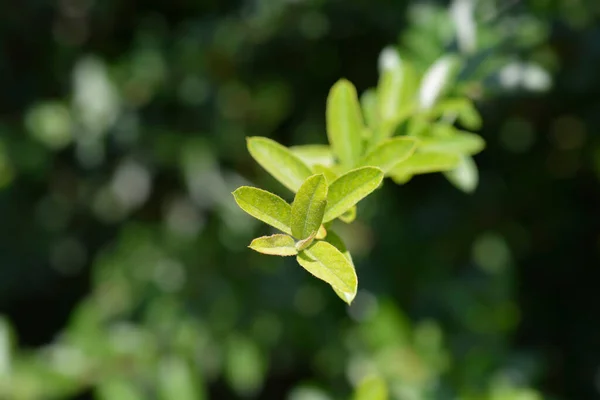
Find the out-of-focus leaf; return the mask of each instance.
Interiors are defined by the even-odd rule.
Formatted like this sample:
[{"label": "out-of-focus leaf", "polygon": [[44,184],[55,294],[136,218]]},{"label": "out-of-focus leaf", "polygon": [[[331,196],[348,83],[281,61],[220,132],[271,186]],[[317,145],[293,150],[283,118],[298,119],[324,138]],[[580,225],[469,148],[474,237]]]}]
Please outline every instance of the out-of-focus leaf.
[{"label": "out-of-focus leaf", "polygon": [[316,165],[323,165],[328,167],[334,165],[334,158],[330,147],[326,145],[301,145],[299,146],[294,146],[290,147],[290,150],[307,165],[312,168]]},{"label": "out-of-focus leaf", "polygon": [[297,259],[300,265],[313,275],[318,278],[326,282],[343,293],[343,300],[350,305],[356,294],[357,288],[357,278],[356,273],[352,264],[336,247],[325,241],[318,241],[298,255]]},{"label": "out-of-focus leaf", "polygon": [[400,163],[390,172],[390,176],[409,173],[410,174],[418,174],[447,171],[457,167],[460,162],[460,156],[452,153],[428,152],[417,152],[406,160]]},{"label": "out-of-focus leaf", "polygon": [[419,91],[419,101],[421,109],[429,109],[433,107],[442,94],[451,82],[458,65],[457,59],[451,55],[445,55],[436,61],[426,72],[423,77]]},{"label": "out-of-focus leaf", "polygon": [[415,69],[406,61],[401,61],[396,65],[383,70],[380,76],[377,92],[378,125],[370,145],[371,149],[382,141],[392,136],[397,126],[402,120],[408,116],[408,112],[414,107],[414,95],[417,79]]},{"label": "out-of-focus leaf", "polygon": [[310,176],[300,188],[297,193],[291,207],[291,228],[293,236],[301,240],[306,239],[318,230],[322,223],[327,201],[327,193],[328,191],[327,182],[323,174]]},{"label": "out-of-focus leaf", "polygon": [[410,157],[417,147],[417,140],[409,137],[398,137],[384,141],[367,154],[360,164],[363,166],[372,166],[380,168],[384,173],[388,173],[394,166]]},{"label": "out-of-focus leaf", "polygon": [[207,398],[204,389],[201,384],[201,377],[195,376],[187,362],[178,358],[172,357],[161,361],[159,367],[158,388],[159,400],[202,400]]},{"label": "out-of-focus leaf", "polygon": [[356,219],[357,213],[357,209],[356,205],[349,209],[341,215],[339,217],[340,220],[346,223],[351,223]]},{"label": "out-of-focus leaf", "polygon": [[476,188],[478,184],[478,170],[477,166],[472,158],[468,156],[463,156],[458,166],[450,171],[443,172],[444,174],[449,181],[457,188],[467,193],[472,193]]},{"label": "out-of-focus leaf", "polygon": [[371,88],[363,92],[360,98],[361,107],[367,126],[372,129],[376,127],[378,123],[378,108],[377,89]]},{"label": "out-of-focus leaf", "polygon": [[389,396],[386,382],[379,376],[371,376],[362,380],[357,387],[351,400],[388,400]]},{"label": "out-of-focus leaf", "polygon": [[12,340],[11,336],[12,336],[11,328],[7,320],[1,317],[0,318],[0,379],[4,376],[6,376],[10,373],[12,360]]},{"label": "out-of-focus leaf", "polygon": [[227,346],[225,373],[225,377],[228,383],[235,392],[240,396],[247,397],[251,397],[255,396],[262,386],[265,377],[266,369],[266,360],[259,347],[252,341],[246,338],[239,336],[234,336],[228,341]]},{"label": "out-of-focus leaf", "polygon": [[283,234],[277,234],[269,236],[265,236],[254,239],[248,247],[263,254],[283,256],[292,256],[297,254],[297,252],[294,239],[290,236]]},{"label": "out-of-focus leaf", "polygon": [[473,103],[469,98],[463,97],[465,98],[454,98],[441,100],[432,110],[433,115],[443,116],[451,114],[455,114],[458,120],[465,128],[473,130],[481,129],[482,123],[482,117]]},{"label": "out-of-focus leaf", "polygon": [[335,171],[331,168],[330,167],[319,164],[316,165],[312,167],[315,174],[323,174],[325,177],[328,183],[329,184],[335,180],[338,176]]},{"label": "out-of-focus leaf", "polygon": [[344,79],[337,81],[330,91],[327,101],[326,119],[327,127],[327,134],[334,153],[344,167],[350,168],[356,164],[360,157],[362,152],[362,133],[365,128],[355,87],[352,83]]},{"label": "out-of-focus leaf", "polygon": [[252,216],[276,228],[287,234],[291,234],[290,222],[291,216],[291,206],[284,200],[275,194],[253,187],[244,186],[235,190],[233,193],[235,200],[242,209]]},{"label": "out-of-focus leaf", "polygon": [[419,144],[419,150],[425,152],[441,152],[471,155],[477,154],[485,148],[485,141],[478,135],[471,133],[454,129],[449,127],[451,133],[445,136],[423,137]]},{"label": "out-of-focus leaf", "polygon": [[145,398],[142,392],[133,382],[119,378],[114,378],[110,379],[101,380],[96,388],[96,395],[99,400],[144,400]]},{"label": "out-of-focus leaf", "polygon": [[380,184],[384,176],[383,170],[375,167],[363,167],[351,171],[341,176],[331,183],[329,189],[327,202],[327,206],[325,211],[324,222],[328,222],[338,217],[343,214],[365,197],[376,189]]},{"label": "out-of-focus leaf", "polygon": [[286,187],[294,192],[296,192],[302,184],[312,173],[309,167],[297,156],[284,146],[270,139],[262,137],[251,137],[247,139],[247,146],[249,151],[252,156],[265,170]]}]

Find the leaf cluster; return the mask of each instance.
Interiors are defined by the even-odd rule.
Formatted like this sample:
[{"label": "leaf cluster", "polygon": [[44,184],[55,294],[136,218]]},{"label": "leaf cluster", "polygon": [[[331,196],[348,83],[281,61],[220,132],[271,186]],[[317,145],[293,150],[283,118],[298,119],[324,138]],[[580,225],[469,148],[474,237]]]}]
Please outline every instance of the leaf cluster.
[{"label": "leaf cluster", "polygon": [[251,137],[247,139],[248,150],[257,163],[295,195],[291,204],[275,194],[253,187],[240,187],[233,194],[238,205],[249,214],[282,232],[253,240],[249,247],[260,253],[282,256],[295,256],[298,263],[314,276],[328,283],[345,302],[351,303],[357,292],[357,277],[351,256],[339,236],[332,230],[331,223],[337,219],[350,224],[355,219],[358,203],[379,187],[386,176],[399,184],[407,183],[414,175],[442,171],[451,183],[468,193],[477,186],[477,170],[471,156],[482,150],[485,144],[482,138],[473,133],[457,128],[455,122],[464,127],[475,130],[481,127],[481,118],[473,103],[466,97],[445,97],[460,68],[458,60],[450,56],[439,59],[420,77],[410,63],[394,54],[395,60],[383,69],[377,87],[365,91],[359,99],[356,89],[348,80],[342,79],[335,83],[329,92],[326,109],[326,126],[328,145],[307,145],[286,147],[266,137]]}]

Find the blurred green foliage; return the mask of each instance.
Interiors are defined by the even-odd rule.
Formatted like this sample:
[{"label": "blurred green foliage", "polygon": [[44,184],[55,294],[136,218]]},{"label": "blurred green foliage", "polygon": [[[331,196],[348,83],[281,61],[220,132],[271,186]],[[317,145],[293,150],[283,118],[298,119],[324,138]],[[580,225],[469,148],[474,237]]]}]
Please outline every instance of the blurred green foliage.
[{"label": "blurred green foliage", "polygon": [[[0,381],[0,398],[13,400],[87,398],[106,400],[267,398],[297,400],[358,399],[413,399],[516,400],[589,398],[597,394],[598,351],[597,290],[598,238],[597,200],[600,171],[600,141],[591,134],[598,126],[599,8],[597,0],[504,2],[456,0],[449,4],[415,2],[311,0],[131,2],[70,0],[57,2],[26,1],[16,13],[6,1],[0,13],[1,55],[0,172],[1,258],[0,281]],[[291,260],[261,256],[245,248],[252,238],[267,231],[237,208],[230,193],[242,184],[279,189],[245,152],[246,136],[270,136],[289,146],[324,142],[326,91],[342,76],[351,80],[365,96],[396,60],[396,52],[422,75],[435,61],[450,55],[464,66],[449,89],[455,102],[453,115],[427,114],[422,119],[443,118],[449,126],[477,131],[489,145],[477,158],[479,186],[470,197],[435,176],[413,178],[407,186],[388,185],[364,202],[353,225],[340,225],[339,233],[352,251],[361,287],[351,307],[345,307]],[[447,178],[467,191],[474,191],[472,166],[469,173]]]}]

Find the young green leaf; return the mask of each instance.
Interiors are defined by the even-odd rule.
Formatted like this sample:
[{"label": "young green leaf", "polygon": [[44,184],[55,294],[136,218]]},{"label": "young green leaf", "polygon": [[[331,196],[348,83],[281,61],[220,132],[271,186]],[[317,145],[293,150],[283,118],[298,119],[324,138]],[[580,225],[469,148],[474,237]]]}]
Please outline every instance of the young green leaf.
[{"label": "young green leaf", "polygon": [[326,121],[327,134],[333,151],[344,167],[351,168],[359,159],[362,152],[362,140],[361,140],[364,124],[359,103],[354,85],[349,81],[342,79],[337,82],[331,89],[327,100]]},{"label": "young green leaf", "polygon": [[[326,241],[331,244],[341,252],[348,260],[354,266],[351,255],[342,239],[337,233],[332,230],[330,230]],[[342,300],[346,301],[346,294],[340,290],[332,287],[334,291]]]},{"label": "young green leaf", "polygon": [[381,169],[374,167],[364,167],[352,170],[338,178],[330,184],[327,201],[327,206],[325,211],[324,222],[329,222],[343,214],[378,187],[384,177],[384,173]]},{"label": "young green leaf", "polygon": [[327,182],[323,174],[310,176],[302,185],[298,191],[291,207],[291,228],[293,236],[300,240],[305,239],[317,232],[322,223],[324,213],[327,202]]},{"label": "young green leaf", "polygon": [[453,78],[454,73],[457,71],[458,63],[456,57],[451,55],[446,55],[437,60],[424,74],[419,91],[419,102],[422,109],[429,109],[434,106]]},{"label": "young green leaf", "polygon": [[254,239],[248,247],[260,253],[271,255],[286,256],[292,256],[298,254],[294,240],[291,236],[283,234],[277,234],[269,236],[265,236]]},{"label": "young green leaf", "polygon": [[437,172],[447,171],[457,167],[460,162],[460,156],[453,153],[427,152],[417,152],[404,161],[396,165],[390,172],[390,176],[408,174],[419,174]]},{"label": "young green leaf", "polygon": [[296,242],[295,246],[297,251],[299,252],[305,249],[311,245],[316,237],[318,232],[314,231],[310,236],[305,239]]},{"label": "young green leaf", "polygon": [[353,261],[351,255],[341,237],[334,231],[330,229],[327,236],[326,241],[331,244],[335,247],[353,264]]},{"label": "young green leaf", "polygon": [[417,140],[409,137],[397,137],[384,141],[367,154],[361,163],[364,166],[374,166],[380,168],[385,173],[389,172],[394,166],[410,157],[414,152],[417,146]]},{"label": "young green leaf", "polygon": [[237,204],[245,211],[252,216],[274,227],[287,234],[291,234],[290,222],[291,216],[291,206],[285,200],[274,194],[264,190],[252,187],[243,186],[234,191],[233,195]]},{"label": "young green leaf", "polygon": [[341,215],[339,217],[340,220],[348,224],[353,222],[356,218],[357,214],[357,209],[356,205],[349,209]]},{"label": "young green leaf", "polygon": [[457,188],[467,193],[472,193],[476,188],[478,184],[478,171],[477,166],[471,157],[467,156],[462,156],[459,165],[453,170],[444,172],[444,174],[449,181]]},{"label": "young green leaf", "polygon": [[317,239],[325,239],[328,233],[328,232],[324,225],[321,225],[315,237]]},{"label": "young green leaf", "polygon": [[296,192],[302,184],[312,173],[309,167],[298,157],[292,153],[289,149],[270,139],[262,137],[251,137],[247,139],[247,146],[250,153],[255,160],[268,172],[276,179],[290,190]]},{"label": "young green leaf", "polygon": [[371,128],[375,128],[378,124],[377,97],[377,89],[371,88],[363,92],[360,98],[361,107],[367,126]]},{"label": "young green leaf", "polygon": [[388,400],[389,398],[388,389],[385,381],[381,377],[377,376],[372,376],[364,379],[360,382],[356,389],[352,398],[352,400]]},{"label": "young green leaf", "polygon": [[319,164],[317,164],[312,167],[315,174],[323,174],[325,177],[328,183],[330,183],[337,179],[337,175],[335,171],[330,167]]},{"label": "young green leaf", "polygon": [[314,144],[316,145],[307,145],[293,146],[289,149],[309,167],[313,167],[318,164],[326,166],[332,166],[334,163],[334,159],[330,146],[325,145]]},{"label": "young green leaf", "polygon": [[313,245],[301,252],[297,258],[299,264],[316,277],[326,282],[336,289],[343,293],[344,301],[350,304],[356,295],[357,287],[357,278],[355,270],[351,263],[336,247],[325,241],[316,241]]},{"label": "young green leaf", "polygon": [[458,130],[452,127],[446,127],[449,131],[448,135],[422,138],[419,144],[419,149],[425,152],[437,152],[454,153],[472,155],[479,153],[485,146],[485,141],[478,135],[463,131]]},{"label": "young green leaf", "polygon": [[481,128],[482,124],[482,118],[475,106],[472,100],[466,97],[461,97],[459,98],[453,98],[441,100],[432,110],[431,113],[435,116],[442,116],[450,114],[456,115],[459,122],[466,128],[473,130],[477,130]]}]

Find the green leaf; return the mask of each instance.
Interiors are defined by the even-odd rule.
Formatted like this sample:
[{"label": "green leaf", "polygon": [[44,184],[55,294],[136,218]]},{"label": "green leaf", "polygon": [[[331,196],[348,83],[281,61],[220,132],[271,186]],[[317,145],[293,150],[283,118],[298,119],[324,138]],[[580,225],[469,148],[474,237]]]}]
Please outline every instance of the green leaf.
[{"label": "green leaf", "polygon": [[467,193],[472,193],[476,188],[478,184],[478,171],[477,166],[471,157],[465,156],[461,157],[460,164],[453,170],[444,172],[444,174],[449,181],[457,188]]},{"label": "green leaf", "polygon": [[199,380],[195,373],[193,373],[189,364],[183,360],[172,356],[161,361],[159,365],[160,368],[159,373],[158,384],[159,394],[158,398],[161,400],[199,400],[206,399],[206,395],[201,384],[203,380]]},{"label": "green leaf", "polygon": [[290,222],[291,216],[291,206],[285,200],[274,194],[264,190],[252,187],[243,186],[233,192],[235,200],[242,209],[252,216],[274,227],[287,234],[291,234]]},{"label": "green leaf", "polygon": [[330,183],[334,181],[337,177],[338,176],[335,171],[331,168],[330,167],[319,164],[313,166],[313,170],[315,174],[323,174],[325,177],[328,183]]},{"label": "green leaf", "polygon": [[305,239],[318,230],[322,223],[324,213],[327,202],[327,182],[324,175],[320,174],[309,177],[300,188],[297,193],[291,208],[291,228],[293,236],[300,240]]},{"label": "green leaf", "polygon": [[376,189],[380,184],[384,176],[383,171],[375,167],[363,167],[351,171],[341,176],[330,184],[327,201],[327,206],[325,211],[324,222],[329,222],[343,214],[357,203]]},{"label": "green leaf", "polygon": [[309,167],[313,167],[318,164],[326,166],[332,166],[334,163],[334,158],[331,149],[328,145],[303,145],[299,146],[293,146],[289,149]]},{"label": "green leaf", "polygon": [[410,157],[414,152],[417,146],[417,139],[406,137],[397,137],[384,141],[367,154],[361,163],[364,166],[374,166],[380,168],[385,173],[389,172],[394,166]]},{"label": "green leaf", "polygon": [[341,215],[340,214],[339,219],[348,224],[353,222],[356,218],[357,214],[357,209],[356,205],[355,205]]},{"label": "green leaf", "polygon": [[341,237],[334,231],[330,229],[327,236],[325,240],[329,243],[336,247],[353,265],[353,261],[351,255]]},{"label": "green leaf", "polygon": [[297,258],[299,264],[316,277],[326,282],[336,289],[342,292],[346,303],[350,304],[356,295],[357,287],[357,278],[356,273],[352,264],[336,247],[325,241],[316,241],[314,244],[299,254]]},{"label": "green leaf", "polygon": [[96,387],[96,397],[100,400],[143,400],[145,397],[141,390],[132,382],[123,378],[116,378],[105,379],[101,380],[99,384]]},{"label": "green leaf", "polygon": [[471,133],[457,130],[452,127],[446,127],[449,132],[446,136],[439,136],[422,138],[419,144],[419,150],[427,152],[442,152],[472,155],[477,154],[485,148],[485,141],[478,135]]},{"label": "green leaf", "polygon": [[265,170],[286,187],[294,192],[296,192],[305,180],[307,178],[312,175],[310,168],[297,156],[293,153],[289,149],[270,139],[262,137],[251,137],[247,139],[247,146],[251,155]]},{"label": "green leaf", "polygon": [[361,107],[367,126],[371,128],[376,128],[378,121],[378,108],[377,101],[378,103],[377,89],[371,88],[363,92],[360,98]]},{"label": "green leaf", "polygon": [[422,109],[429,109],[434,106],[454,77],[454,75],[458,68],[458,61],[456,57],[452,55],[445,55],[436,61],[424,74],[419,91],[419,102]]},{"label": "green leaf", "polygon": [[[327,242],[331,244],[336,248],[347,258],[350,263],[354,266],[353,261],[351,255],[341,237],[334,231],[330,230],[326,239]],[[333,287],[334,292],[344,301],[346,301],[346,297],[345,293]]]},{"label": "green leaf", "polygon": [[466,97],[461,98],[454,98],[441,100],[432,110],[432,114],[436,116],[442,116],[450,114],[455,114],[459,122],[466,128],[473,130],[479,130],[482,126],[482,118],[475,106],[472,100]]},{"label": "green leaf", "polygon": [[393,179],[397,179],[398,177],[408,175],[429,173],[447,171],[457,167],[460,162],[460,156],[452,153],[417,152],[406,160],[396,165],[389,174]]},{"label": "green leaf", "polygon": [[318,231],[314,231],[310,236],[305,239],[296,242],[295,246],[297,251],[299,252],[305,249],[311,245],[316,237],[318,233]]},{"label": "green leaf", "polygon": [[321,225],[315,237],[317,239],[325,239],[328,233],[327,230],[324,225]]},{"label": "green leaf", "polygon": [[355,87],[352,83],[344,79],[337,82],[331,89],[327,100],[326,121],[328,138],[334,153],[340,161],[343,166],[350,169],[359,159],[362,152],[362,142],[361,138],[364,127],[363,121]]},{"label": "green leaf", "polygon": [[294,239],[290,236],[283,234],[277,234],[269,236],[265,236],[254,239],[248,247],[260,253],[271,255],[286,256],[292,256],[297,254],[297,252]]},{"label": "green leaf", "polygon": [[372,376],[366,378],[362,380],[356,389],[352,398],[352,400],[388,400],[389,396],[388,389],[385,381],[381,377],[377,376]]}]

